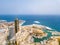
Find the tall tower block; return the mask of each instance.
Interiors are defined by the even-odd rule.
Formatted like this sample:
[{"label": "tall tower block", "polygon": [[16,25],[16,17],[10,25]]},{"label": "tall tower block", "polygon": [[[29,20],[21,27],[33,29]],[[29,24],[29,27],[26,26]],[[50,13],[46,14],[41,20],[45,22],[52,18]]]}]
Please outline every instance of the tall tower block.
[{"label": "tall tower block", "polygon": [[[17,17],[15,20],[15,35],[19,30],[19,21]],[[15,45],[18,45],[18,43],[16,39],[15,41]],[[16,36],[15,38],[17,38]]]},{"label": "tall tower block", "polygon": [[19,30],[19,22],[18,18],[16,18],[15,23],[15,32],[16,34]]}]

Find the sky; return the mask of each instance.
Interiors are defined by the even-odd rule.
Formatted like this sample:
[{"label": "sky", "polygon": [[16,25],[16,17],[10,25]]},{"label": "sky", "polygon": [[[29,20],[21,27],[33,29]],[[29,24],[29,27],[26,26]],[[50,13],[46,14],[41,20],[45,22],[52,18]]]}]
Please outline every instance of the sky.
[{"label": "sky", "polygon": [[14,15],[23,14],[37,14],[42,15],[40,14],[45,15],[47,15],[45,14],[50,15],[58,15],[56,14],[60,15],[60,0],[0,0],[0,14],[16,14]]}]

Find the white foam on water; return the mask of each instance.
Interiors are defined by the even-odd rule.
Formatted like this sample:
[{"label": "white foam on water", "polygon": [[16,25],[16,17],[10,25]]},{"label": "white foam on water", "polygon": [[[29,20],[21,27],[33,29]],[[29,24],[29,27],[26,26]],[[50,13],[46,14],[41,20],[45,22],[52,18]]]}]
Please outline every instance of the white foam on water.
[{"label": "white foam on water", "polygon": [[46,29],[52,30],[52,28],[46,26]]},{"label": "white foam on water", "polygon": [[38,21],[34,21],[34,23],[41,23]]}]

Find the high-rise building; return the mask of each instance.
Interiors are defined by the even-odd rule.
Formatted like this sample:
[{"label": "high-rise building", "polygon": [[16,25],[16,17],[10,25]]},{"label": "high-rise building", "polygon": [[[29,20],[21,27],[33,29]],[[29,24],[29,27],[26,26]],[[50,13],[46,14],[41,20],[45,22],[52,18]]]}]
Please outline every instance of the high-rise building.
[{"label": "high-rise building", "polygon": [[[19,30],[19,22],[18,18],[16,18],[15,23],[15,35]],[[18,43],[16,39],[15,41],[15,45],[18,45]],[[16,38],[16,37],[15,36],[15,38]]]},{"label": "high-rise building", "polygon": [[16,18],[15,23],[15,32],[16,34],[19,30],[19,22],[18,18]]}]

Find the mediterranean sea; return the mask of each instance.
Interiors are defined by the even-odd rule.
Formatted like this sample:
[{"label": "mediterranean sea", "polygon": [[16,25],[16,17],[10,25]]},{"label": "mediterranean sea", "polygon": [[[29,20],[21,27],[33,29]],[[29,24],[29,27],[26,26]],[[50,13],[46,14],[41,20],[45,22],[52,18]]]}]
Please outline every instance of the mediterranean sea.
[{"label": "mediterranean sea", "polygon": [[26,21],[23,25],[35,24],[34,20],[35,21],[41,22],[37,24],[39,24],[47,26],[58,31],[60,31],[60,16],[58,15],[59,16],[55,15],[0,15],[0,20],[6,20],[9,21],[7,22],[14,21],[16,17],[20,20],[25,20]]}]

